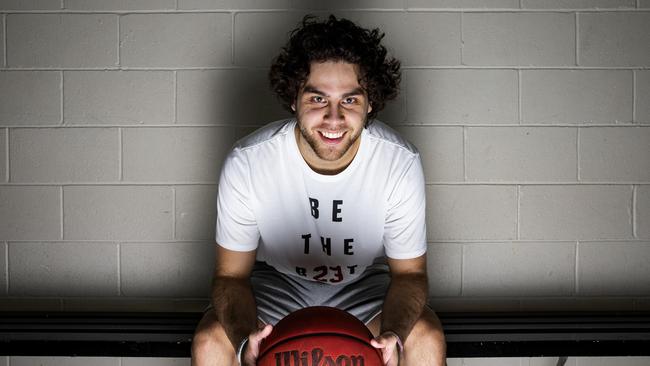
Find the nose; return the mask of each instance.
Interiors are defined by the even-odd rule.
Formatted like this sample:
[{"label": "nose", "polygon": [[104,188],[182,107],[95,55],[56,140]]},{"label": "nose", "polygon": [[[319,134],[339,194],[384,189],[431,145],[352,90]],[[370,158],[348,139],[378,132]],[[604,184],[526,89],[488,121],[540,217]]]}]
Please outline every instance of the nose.
[{"label": "nose", "polygon": [[344,118],[343,110],[342,106],[338,103],[330,103],[327,107],[326,112],[324,118],[325,121],[336,123],[343,122]]}]

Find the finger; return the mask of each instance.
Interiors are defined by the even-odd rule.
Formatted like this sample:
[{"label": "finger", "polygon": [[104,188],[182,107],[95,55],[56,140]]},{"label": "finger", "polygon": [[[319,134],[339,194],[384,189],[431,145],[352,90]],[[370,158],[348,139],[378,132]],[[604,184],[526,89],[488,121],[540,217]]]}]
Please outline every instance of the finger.
[{"label": "finger", "polygon": [[272,326],[268,324],[250,334],[250,341],[254,343],[258,343],[259,342],[270,334],[272,330]]},{"label": "finger", "polygon": [[263,339],[267,337],[272,332],[273,326],[269,324],[266,324],[261,330],[259,334],[259,335],[261,338],[259,339]]},{"label": "finger", "polygon": [[272,331],[273,327],[269,324],[264,326],[264,327],[250,335],[249,348],[250,346],[251,355],[256,358],[259,354],[260,345],[261,341],[269,335]]},{"label": "finger", "polygon": [[381,339],[378,340],[376,337],[374,340],[373,338],[370,342],[373,347],[381,349],[381,348],[385,348],[387,345],[386,346],[385,340]]},{"label": "finger", "polygon": [[377,348],[383,348],[387,346],[388,345],[392,345],[396,344],[396,339],[391,335],[385,336],[387,335],[380,335],[371,340],[371,344],[376,343],[374,344],[384,345],[380,347],[378,346],[374,346]]}]

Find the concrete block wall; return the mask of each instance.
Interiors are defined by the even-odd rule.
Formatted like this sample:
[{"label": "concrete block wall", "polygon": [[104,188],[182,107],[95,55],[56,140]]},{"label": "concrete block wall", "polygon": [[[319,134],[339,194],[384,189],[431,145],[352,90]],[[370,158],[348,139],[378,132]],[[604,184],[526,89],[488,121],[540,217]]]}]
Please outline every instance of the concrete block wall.
[{"label": "concrete block wall", "polygon": [[384,30],[388,50],[403,61],[402,95],[379,116],[414,142],[422,153],[427,184],[429,259],[431,304],[440,311],[539,310],[650,310],[650,133],[650,2],[646,0],[465,0],[337,1],[95,0],[1,0],[0,5],[0,303],[1,309],[110,310],[200,310],[207,300],[212,264],[217,178],[224,155],[235,140],[267,122],[287,116],[267,89],[266,74],[270,60],[305,13],[336,14]]}]

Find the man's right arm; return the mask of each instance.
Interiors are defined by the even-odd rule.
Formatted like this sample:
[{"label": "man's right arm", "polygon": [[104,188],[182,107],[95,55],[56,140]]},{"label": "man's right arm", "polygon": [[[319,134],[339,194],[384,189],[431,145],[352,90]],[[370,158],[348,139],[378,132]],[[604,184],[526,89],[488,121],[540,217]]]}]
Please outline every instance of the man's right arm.
[{"label": "man's right arm", "polygon": [[216,262],[212,288],[212,304],[218,320],[222,326],[236,351],[241,341],[257,329],[256,306],[250,283],[250,276],[255,260],[256,250],[244,252],[233,251],[216,244]]}]

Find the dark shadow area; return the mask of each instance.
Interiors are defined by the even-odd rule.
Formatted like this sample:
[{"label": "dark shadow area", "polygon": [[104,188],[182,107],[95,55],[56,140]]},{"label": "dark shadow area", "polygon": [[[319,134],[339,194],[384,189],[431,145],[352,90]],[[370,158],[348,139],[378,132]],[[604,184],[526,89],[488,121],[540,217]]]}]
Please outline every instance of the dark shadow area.
[{"label": "dark shadow area", "polygon": [[[476,313],[438,313],[445,331],[448,347],[447,354],[449,358],[468,357],[529,357],[572,356],[650,356],[650,312],[600,312],[596,313],[503,313],[480,314]],[[103,356],[126,357],[189,357],[193,333],[202,313],[0,313],[0,355],[15,356]]]}]

